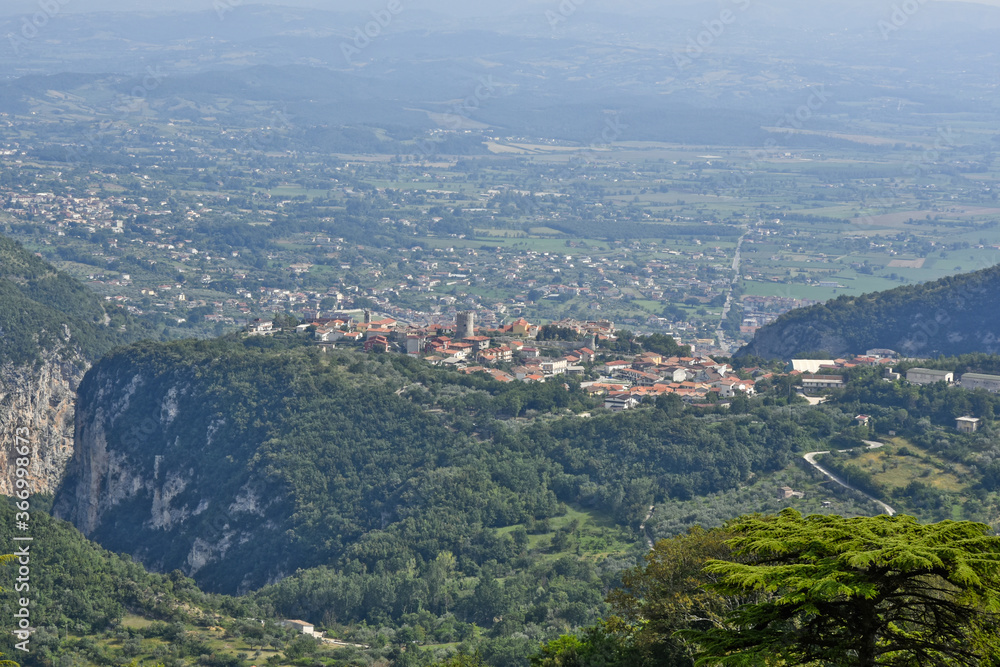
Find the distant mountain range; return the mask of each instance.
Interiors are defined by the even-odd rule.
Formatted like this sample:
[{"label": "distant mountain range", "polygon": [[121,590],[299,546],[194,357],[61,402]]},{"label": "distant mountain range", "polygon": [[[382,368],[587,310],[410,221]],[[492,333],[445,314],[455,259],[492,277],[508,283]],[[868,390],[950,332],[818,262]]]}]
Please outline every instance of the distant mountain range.
[{"label": "distant mountain range", "polygon": [[[19,39],[23,16],[0,17],[0,34],[15,36],[12,48],[0,51],[0,112],[116,117],[130,104],[167,120],[195,122],[207,116],[226,126],[276,125],[284,130],[346,125],[381,128],[394,140],[411,139],[432,129],[486,128],[503,136],[541,136],[586,144],[609,141],[603,133],[608,117],[617,117],[622,129],[612,140],[762,146],[772,134],[766,130],[805,103],[820,85],[827,101],[810,113],[811,146],[837,146],[841,140],[818,136],[824,131],[848,132],[847,117],[890,114],[892,122],[922,124],[939,111],[995,114],[993,81],[989,74],[1000,32],[1000,10],[962,3],[926,3],[912,17],[894,18],[892,8],[852,2],[796,4],[756,1],[727,3],[725,23],[718,7],[686,2],[661,5],[592,3],[525,3],[473,19],[445,3],[405,7],[390,22],[354,42],[358,30],[374,19],[368,11],[328,11],[218,2],[223,11],[110,14],[64,13],[44,26],[44,39]],[[339,142],[336,151],[371,149],[366,143]],[[799,145],[802,135],[777,134],[782,145]],[[955,46],[927,54],[928,41]]]}]

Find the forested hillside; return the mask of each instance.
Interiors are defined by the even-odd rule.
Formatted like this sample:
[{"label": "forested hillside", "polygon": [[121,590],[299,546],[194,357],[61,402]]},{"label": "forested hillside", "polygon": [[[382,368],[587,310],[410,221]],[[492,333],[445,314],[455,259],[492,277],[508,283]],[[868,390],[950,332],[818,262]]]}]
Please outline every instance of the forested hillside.
[{"label": "forested hillside", "polygon": [[494,629],[501,636],[528,628],[535,639],[595,619],[614,574],[645,550],[645,537],[636,529],[654,502],[735,488],[758,475],[783,468],[813,434],[776,408],[763,408],[772,419],[688,409],[673,399],[633,413],[579,416],[595,406],[574,384],[501,384],[482,376],[465,376],[398,355],[370,355],[341,351],[323,354],[302,339],[231,339],[136,345],[115,351],[92,369],[81,386],[77,449],[55,509],[108,549],[129,553],[157,571],[183,570],[209,591],[245,592],[279,581],[256,596],[273,614],[342,623],[406,623],[411,613],[431,614],[421,625],[447,641],[461,636],[466,623]]},{"label": "forested hillside", "polygon": [[996,332],[1000,329],[1000,314],[994,304],[1000,284],[1000,267],[993,267],[976,272],[948,277],[935,281],[856,297],[842,296],[829,302],[788,312],[758,332],[752,341],[737,353],[738,357],[750,356],[788,359],[804,353],[824,352],[834,357],[875,348],[889,348],[908,356],[956,355],[977,352],[996,353],[1000,348]]},{"label": "forested hillside", "polygon": [[[24,640],[7,632],[0,635],[0,652],[27,665],[59,665],[57,655],[67,651],[92,660],[100,653],[96,638],[121,626],[124,619],[130,615],[164,624],[188,622],[225,604],[225,598],[204,595],[190,580],[177,573],[165,575],[147,573],[141,565],[107,551],[88,541],[69,524],[49,517],[43,510],[44,500],[36,498],[30,513],[30,543],[18,542],[9,550],[26,549],[27,556],[18,556],[28,566],[27,587],[21,586],[14,595],[15,565],[2,566],[6,591],[0,605],[5,618],[13,619],[22,607],[16,603],[22,598],[29,600],[29,621],[36,630],[28,641],[28,655],[15,649],[13,644]],[[13,501],[0,498],[0,534],[10,536],[24,532],[15,530],[15,510]],[[72,632],[76,640],[67,643],[67,632]]]},{"label": "forested hillside", "polygon": [[[543,641],[594,623],[611,609],[605,600],[619,585],[621,575],[648,551],[649,538],[675,536],[693,525],[718,526],[741,513],[774,512],[790,505],[809,511],[854,515],[879,511],[851,492],[826,482],[800,460],[805,451],[853,449],[822,461],[901,512],[926,519],[967,518],[996,523],[999,474],[993,420],[1000,398],[985,392],[884,382],[875,369],[852,369],[848,386],[817,407],[788,401],[775,391],[722,408],[700,408],[665,399],[622,414],[602,413],[575,385],[506,383],[435,368],[402,356],[318,351],[302,337],[272,338],[232,338],[122,347],[94,367],[81,386],[81,441],[56,508],[104,546],[131,554],[158,571],[182,570],[207,590],[248,592],[239,600],[201,595],[187,583],[175,583],[203,605],[254,618],[303,618],[401,665],[426,665],[458,643],[495,667],[522,667]],[[106,596],[89,596],[96,609],[166,613]],[[953,419],[973,413],[988,421],[974,436],[954,432]],[[990,369],[997,359],[979,356],[940,361],[976,370]],[[806,499],[783,498],[774,491],[785,484],[806,490]],[[877,451],[866,450],[860,440],[874,438],[887,443]],[[70,624],[88,608],[64,614]],[[858,413],[869,415],[869,425],[857,424]],[[135,590],[128,582],[113,585],[125,592]]]},{"label": "forested hillside", "polygon": [[94,360],[117,344],[137,339],[136,333],[129,330],[136,324],[119,308],[106,309],[100,300],[80,283],[27,251],[16,243],[0,235],[0,357],[0,364],[8,362],[18,365],[39,360],[44,350],[58,350],[62,358],[73,360],[78,352],[83,359]]}]

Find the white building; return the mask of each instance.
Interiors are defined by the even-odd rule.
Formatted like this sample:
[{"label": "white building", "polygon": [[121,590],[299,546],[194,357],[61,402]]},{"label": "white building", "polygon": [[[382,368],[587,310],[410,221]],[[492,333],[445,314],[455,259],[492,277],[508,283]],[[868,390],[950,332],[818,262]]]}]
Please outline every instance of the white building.
[{"label": "white building", "polygon": [[977,389],[982,389],[994,393],[1000,391],[1000,376],[974,373],[966,373],[961,376],[961,386],[966,389],[972,390]]},{"label": "white building", "polygon": [[978,429],[980,419],[968,416],[956,418],[956,427],[958,431],[965,433],[975,433]]},{"label": "white building", "polygon": [[907,371],[906,379],[909,383],[920,385],[932,384],[938,382],[945,382],[950,384],[954,382],[954,373],[947,371],[919,368],[912,368]]},{"label": "white building", "polygon": [[816,375],[812,376],[802,376],[803,387],[806,392],[824,389],[838,388],[843,387],[845,383],[843,376],[835,375]]},{"label": "white building", "polygon": [[314,625],[300,620],[285,620],[280,622],[280,625],[291,628],[305,635],[316,635]]}]

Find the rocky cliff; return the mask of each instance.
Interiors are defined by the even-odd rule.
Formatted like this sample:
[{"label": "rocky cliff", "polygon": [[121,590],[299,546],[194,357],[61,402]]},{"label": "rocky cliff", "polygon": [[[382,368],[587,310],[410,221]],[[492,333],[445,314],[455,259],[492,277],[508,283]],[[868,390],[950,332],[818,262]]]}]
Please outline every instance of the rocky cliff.
[{"label": "rocky cliff", "polygon": [[13,488],[15,467],[15,429],[29,427],[31,450],[29,473],[33,493],[53,493],[72,452],[75,391],[90,364],[117,344],[130,340],[141,333],[127,313],[118,308],[106,309],[103,303],[82,284],[57,270],[9,239],[0,236],[0,453],[0,494],[9,494]]},{"label": "rocky cliff", "polygon": [[[72,522],[86,535],[109,549],[129,553],[151,568],[163,571],[178,569],[197,578],[213,582],[225,581],[227,590],[245,590],[285,576],[280,557],[264,560],[253,554],[255,547],[280,540],[279,520],[292,512],[261,475],[247,465],[252,449],[260,443],[268,427],[231,423],[242,410],[238,402],[230,405],[220,394],[231,395],[226,388],[232,381],[221,368],[209,384],[199,379],[200,368],[175,358],[168,346],[148,355],[128,349],[107,356],[93,368],[81,384],[75,418],[75,449],[53,509],[56,516]],[[240,562],[240,575],[234,574],[233,562]]]},{"label": "rocky cliff", "polygon": [[0,453],[0,494],[10,495],[14,489],[15,457],[14,441],[16,429],[26,427],[30,430],[29,440],[31,449],[29,472],[30,490],[34,493],[54,493],[73,450],[75,393],[86,369],[85,362],[64,361],[57,353],[45,352],[39,364],[17,366],[9,362],[0,366]]}]

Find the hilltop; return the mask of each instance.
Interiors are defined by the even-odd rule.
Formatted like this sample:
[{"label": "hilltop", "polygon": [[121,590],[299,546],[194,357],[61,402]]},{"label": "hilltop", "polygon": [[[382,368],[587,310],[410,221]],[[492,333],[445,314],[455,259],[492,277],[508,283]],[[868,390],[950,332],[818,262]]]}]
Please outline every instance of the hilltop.
[{"label": "hilltop", "polygon": [[843,296],[825,303],[790,311],[759,331],[751,342],[737,352],[736,357],[754,356],[769,359],[788,359],[800,354],[821,351],[835,357],[877,348],[893,349],[909,357],[954,356],[977,352],[995,353],[1000,349],[995,333],[1000,327],[1000,314],[995,306],[995,296],[1000,288],[1000,265],[978,271],[947,277],[931,282],[853,297]]}]

